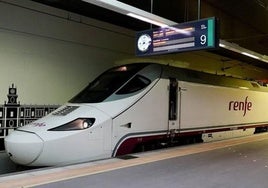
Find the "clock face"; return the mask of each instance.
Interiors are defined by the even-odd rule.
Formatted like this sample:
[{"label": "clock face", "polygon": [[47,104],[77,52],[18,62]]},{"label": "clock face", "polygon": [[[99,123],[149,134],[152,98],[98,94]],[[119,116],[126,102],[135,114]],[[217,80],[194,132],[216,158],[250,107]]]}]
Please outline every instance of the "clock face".
[{"label": "clock face", "polygon": [[137,46],[140,51],[144,52],[148,50],[150,45],[151,45],[151,41],[152,41],[151,37],[147,34],[144,34],[140,36],[137,43]]},{"label": "clock face", "polygon": [[15,89],[13,88],[11,88],[10,91],[11,94],[15,94]]}]

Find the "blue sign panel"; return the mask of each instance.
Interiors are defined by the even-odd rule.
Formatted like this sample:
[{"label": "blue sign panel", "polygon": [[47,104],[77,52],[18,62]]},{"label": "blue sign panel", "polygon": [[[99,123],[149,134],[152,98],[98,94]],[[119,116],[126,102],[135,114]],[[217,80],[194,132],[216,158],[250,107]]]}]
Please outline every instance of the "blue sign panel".
[{"label": "blue sign panel", "polygon": [[164,28],[160,28],[137,32],[136,37],[136,55],[139,56],[154,55],[171,53],[175,53],[184,51],[188,51],[217,48],[219,44],[219,39],[217,35],[218,34],[216,24],[216,18],[209,18],[207,19],[202,19],[197,21],[189,22],[184,23],[173,26],[169,26]]}]

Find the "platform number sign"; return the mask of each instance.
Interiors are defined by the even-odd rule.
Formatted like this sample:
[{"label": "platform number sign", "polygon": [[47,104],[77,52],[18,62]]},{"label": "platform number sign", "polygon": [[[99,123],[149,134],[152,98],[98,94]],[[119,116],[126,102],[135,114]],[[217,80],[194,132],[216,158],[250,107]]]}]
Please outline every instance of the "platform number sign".
[{"label": "platform number sign", "polygon": [[136,55],[139,56],[154,55],[172,53],[176,53],[186,51],[190,51],[206,49],[213,49],[218,48],[219,42],[217,22],[217,19],[213,17],[214,18],[209,18],[180,24],[173,26],[148,30],[137,32],[136,37]]},{"label": "platform number sign", "polygon": [[205,45],[207,40],[207,36],[204,34],[200,36],[200,43],[201,45]]}]

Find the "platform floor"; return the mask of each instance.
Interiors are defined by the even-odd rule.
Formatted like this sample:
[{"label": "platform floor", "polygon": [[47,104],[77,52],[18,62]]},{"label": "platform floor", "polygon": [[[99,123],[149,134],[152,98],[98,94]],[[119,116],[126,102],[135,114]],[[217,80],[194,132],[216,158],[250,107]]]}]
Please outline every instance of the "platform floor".
[{"label": "platform floor", "polygon": [[9,158],[7,154],[3,151],[0,151],[0,176],[4,174],[9,173],[15,172],[17,171],[16,166]]},{"label": "platform floor", "polygon": [[54,188],[62,187],[67,188],[79,187],[80,188],[119,188],[123,187],[132,188],[142,187],[151,188],[176,187],[181,188],[245,188],[268,188],[268,133],[258,135],[209,143],[191,145],[144,153],[137,155],[132,155],[138,157],[128,160],[114,159],[56,168],[51,168],[44,170],[33,171],[22,174],[5,176],[0,178],[0,188],[21,187]]}]

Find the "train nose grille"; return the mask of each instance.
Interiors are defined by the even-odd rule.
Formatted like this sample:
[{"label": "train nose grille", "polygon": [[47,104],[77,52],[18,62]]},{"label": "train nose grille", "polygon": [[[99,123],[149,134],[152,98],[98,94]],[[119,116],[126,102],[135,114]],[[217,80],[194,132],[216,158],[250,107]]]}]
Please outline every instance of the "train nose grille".
[{"label": "train nose grille", "polygon": [[72,112],[78,108],[80,107],[76,106],[65,106],[65,107],[58,110],[53,113],[53,115],[64,116]]}]

